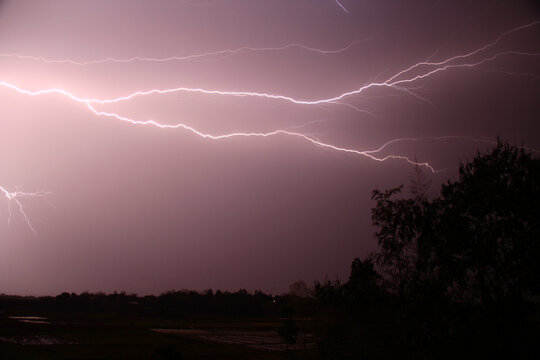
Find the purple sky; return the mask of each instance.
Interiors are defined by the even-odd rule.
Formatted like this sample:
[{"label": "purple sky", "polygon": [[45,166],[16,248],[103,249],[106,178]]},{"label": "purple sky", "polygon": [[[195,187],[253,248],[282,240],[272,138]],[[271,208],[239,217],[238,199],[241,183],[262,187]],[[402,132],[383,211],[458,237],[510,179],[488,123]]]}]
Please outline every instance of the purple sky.
[{"label": "purple sky", "polygon": [[[22,294],[56,294],[63,291],[125,291],[145,294],[174,289],[260,289],[280,294],[295,280],[346,279],[352,258],[364,256],[377,248],[370,216],[372,190],[407,184],[414,162],[428,163],[437,173],[422,165],[432,180],[435,194],[441,182],[456,176],[457,165],[500,138],[540,150],[540,22],[539,8],[527,1],[366,1],[334,0],[250,0],[30,1],[0,0],[0,190],[0,262],[0,292]],[[123,96],[154,89],[177,89],[166,94],[154,93],[117,101]],[[44,196],[25,196],[17,192],[51,192]],[[400,75],[395,75],[419,62],[429,62]],[[397,139],[379,152],[365,153]],[[133,121],[156,121],[145,126]],[[180,124],[187,128],[162,128]]]}]

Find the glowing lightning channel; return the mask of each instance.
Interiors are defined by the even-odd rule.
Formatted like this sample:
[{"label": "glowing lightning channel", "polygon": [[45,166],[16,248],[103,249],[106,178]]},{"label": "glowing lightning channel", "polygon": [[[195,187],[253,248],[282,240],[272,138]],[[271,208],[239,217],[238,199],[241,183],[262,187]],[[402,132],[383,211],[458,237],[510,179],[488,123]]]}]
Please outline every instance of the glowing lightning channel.
[{"label": "glowing lightning channel", "polygon": [[339,0],[335,0],[336,2],[341,8],[345,13],[349,14],[349,11],[341,4]]},{"label": "glowing lightning channel", "polygon": [[[97,100],[99,99],[88,99],[88,101],[104,104],[117,102],[131,99],[135,97],[154,94],[164,94],[178,92],[185,92],[198,93],[210,95],[224,95],[246,97],[260,97],[264,98],[288,101],[296,104],[307,105],[311,105],[327,103],[335,103],[346,97],[359,94],[371,88],[378,87],[387,87],[415,95],[400,85],[410,83],[431,76],[439,72],[454,68],[476,67],[490,61],[492,61],[502,56],[514,55],[529,56],[540,56],[540,53],[531,53],[516,51],[506,51],[498,53],[473,63],[464,63],[452,64],[458,60],[464,60],[495,46],[505,37],[518,31],[540,24],[540,20],[514,28],[503,33],[491,42],[481,47],[467,53],[453,56],[438,62],[421,61],[396,73],[383,82],[375,82],[369,83],[355,90],[341,94],[331,98],[315,100],[303,100],[297,99],[283,95],[241,91],[230,91],[210,90],[198,88],[190,88],[182,87],[167,89],[155,89],[144,91],[138,91],[126,96],[113,99]],[[435,67],[435,69],[407,78],[399,79],[408,73],[423,66]]]},{"label": "glowing lightning channel", "polygon": [[[390,79],[395,79],[397,75],[393,75],[389,80],[382,82],[377,82],[369,83],[355,90],[343,93],[330,98],[311,100],[298,99],[284,95],[242,91],[234,91],[212,90],[197,88],[180,87],[167,89],[154,89],[143,91],[137,91],[125,96],[109,99],[85,98],[79,97],[64,89],[54,88],[33,91],[25,89],[4,81],[0,81],[0,87],[4,87],[9,88],[23,94],[34,96],[38,95],[53,94],[61,94],[77,102],[89,104],[91,103],[104,104],[116,103],[133,99],[133,98],[155,94],[165,94],[181,92],[197,93],[208,95],[233,96],[238,97],[254,97],[285,101],[300,105],[337,104],[339,105],[338,101],[350,96],[359,94],[364,92],[371,88],[382,87],[392,88],[396,90],[411,93],[408,89],[399,85],[411,83],[431,76],[437,73],[456,68],[472,68],[494,60],[502,56],[514,55],[527,56],[540,56],[540,53],[530,53],[514,51],[504,51],[483,59],[476,62],[459,64],[446,64],[429,71],[408,78],[392,81]],[[398,73],[402,77],[405,72],[402,71]]]},{"label": "glowing lightning channel", "polygon": [[496,39],[489,43],[481,47],[467,53],[454,56],[438,62],[423,61],[415,64],[397,73],[386,81],[391,82],[403,75],[419,67],[424,66],[438,66],[445,65],[453,61],[464,59],[468,58],[484,51],[495,46],[497,44],[505,37],[511,34],[540,24],[540,21],[534,21],[534,22],[511,29],[499,35]]},{"label": "glowing lightning channel", "polygon": [[369,83],[355,90],[343,93],[330,98],[311,100],[298,99],[284,95],[242,91],[234,91],[212,90],[197,88],[180,87],[167,89],[154,89],[143,91],[137,91],[125,96],[109,99],[85,98],[79,97],[64,89],[54,88],[32,91],[24,89],[10,83],[4,81],[0,81],[0,86],[12,89],[20,93],[32,96],[57,93],[68,97],[76,102],[85,103],[110,104],[130,100],[136,97],[158,94],[162,95],[171,93],[184,92],[212,95],[244,97],[255,97],[286,101],[300,105],[308,105],[329,104],[336,103],[344,98],[359,94],[364,92],[371,88],[382,87],[392,88],[399,91],[403,91],[412,94],[409,90],[401,85],[411,83],[431,76],[437,73],[456,68],[473,68],[496,59],[502,56],[514,55],[527,56],[540,56],[540,53],[531,53],[515,51],[504,51],[478,61],[470,63],[454,64],[448,64],[448,61],[442,62],[443,66],[439,66],[432,70],[407,78],[391,81],[398,76],[403,76],[405,72],[401,71],[384,82],[375,82]]},{"label": "glowing lightning channel", "polygon": [[333,54],[338,54],[346,51],[355,45],[368,40],[367,38],[362,40],[356,40],[341,48],[337,49],[323,49],[311,47],[297,43],[293,43],[278,47],[251,47],[245,46],[233,49],[226,49],[196,54],[181,56],[173,56],[160,58],[136,56],[129,58],[114,58],[110,57],[106,58],[84,61],[78,61],[70,59],[49,59],[41,56],[27,55],[23,55],[15,53],[0,54],[0,58],[15,58],[23,60],[25,59],[42,62],[48,64],[68,64],[82,66],[106,63],[120,63],[143,62],[156,62],[161,63],[165,62],[193,60],[224,55],[230,56],[235,55],[241,52],[261,52],[282,51],[294,48],[302,49],[303,50],[324,55]]},{"label": "glowing lightning channel", "polygon": [[428,162],[419,163],[411,160],[405,156],[395,155],[390,155],[380,158],[370,154],[370,152],[340,147],[322,142],[306,135],[300,133],[281,130],[265,133],[256,132],[250,133],[239,132],[220,135],[215,135],[204,133],[190,126],[181,123],[177,124],[163,124],[154,120],[136,120],[114,113],[99,111],[92,106],[92,102],[101,104],[108,103],[115,101],[106,100],[86,99],[80,98],[63,89],[51,89],[36,91],[31,91],[22,89],[14,85],[4,82],[0,82],[0,86],[4,86],[14,90],[22,94],[33,96],[57,93],[65,96],[77,102],[86,104],[88,109],[96,115],[99,116],[109,117],[136,125],[149,125],[165,129],[177,129],[181,128],[189,131],[201,137],[216,140],[237,137],[266,137],[281,134],[302,138],[313,144],[329,149],[342,152],[353,153],[359,155],[365,156],[373,160],[381,162],[391,159],[400,159],[415,165],[424,166],[428,168],[433,172],[437,172]]},{"label": "glowing lightning channel", "polygon": [[158,127],[164,129],[183,129],[191,132],[203,138],[217,140],[238,137],[268,137],[282,134],[285,135],[301,138],[315,145],[332,150],[364,156],[376,161],[381,162],[391,159],[396,159],[403,160],[413,165],[423,166],[428,168],[432,172],[439,172],[427,162],[415,162],[404,156],[398,155],[390,155],[380,158],[371,154],[381,150],[363,151],[341,147],[322,142],[314,138],[301,133],[288,131],[281,129],[269,132],[237,132],[218,135],[214,135],[202,132],[192,127],[185,124],[162,124],[153,120],[136,120],[114,113],[99,111],[94,108],[90,103],[86,103],[87,107],[97,116],[109,117],[136,125],[148,125]]},{"label": "glowing lightning channel", "polygon": [[[300,105],[315,105],[329,103],[335,103],[345,98],[362,93],[371,88],[382,87],[390,88],[412,94],[409,90],[400,85],[411,83],[431,76],[437,73],[456,68],[472,68],[494,60],[502,56],[514,55],[527,56],[540,56],[540,53],[530,53],[514,51],[504,51],[475,62],[460,64],[448,64],[437,67],[430,71],[408,78],[392,81],[389,79],[395,79],[396,75],[383,82],[377,82],[369,83],[353,91],[345,92],[334,97],[322,99],[310,100],[298,99],[284,95],[242,91],[234,91],[212,90],[197,88],[180,87],[167,89],[154,89],[143,91],[137,91],[129,95],[111,99],[85,99],[77,98],[84,102],[91,103],[107,104],[130,100],[136,97],[157,94],[164,94],[180,92],[198,93],[208,95],[234,96],[239,97],[255,97],[286,101]],[[35,92],[32,94],[59,92],[64,94],[65,90],[57,89],[48,89]],[[0,82],[0,85],[10,86],[5,83]],[[68,95],[74,99],[76,98],[73,94]]]},{"label": "glowing lightning channel", "polygon": [[8,204],[8,223],[11,223],[13,216],[12,208],[14,204],[27,225],[34,235],[36,235],[36,231],[28,215],[25,210],[23,205],[19,199],[31,197],[43,197],[50,194],[50,192],[41,191],[39,192],[25,192],[21,191],[9,192],[5,187],[0,186],[0,196],[7,200]]},{"label": "glowing lightning channel", "polygon": [[[355,90],[343,93],[330,98],[313,100],[304,100],[278,94],[273,94],[243,91],[234,91],[212,90],[200,88],[195,88],[181,87],[165,89],[154,89],[143,91],[136,91],[126,96],[110,99],[82,98],[77,96],[63,89],[54,88],[35,91],[24,90],[12,84],[1,81],[0,85],[28,95],[38,95],[56,93],[66,96],[77,102],[106,104],[130,100],[136,97],[157,94],[164,94],[182,92],[198,93],[208,95],[234,96],[241,97],[255,97],[287,101],[295,104],[304,105],[313,105],[329,103],[336,103],[344,98],[362,93],[371,88],[380,87],[386,87],[412,94],[409,90],[400,85],[408,84],[446,70],[454,68],[476,67],[490,61],[492,61],[502,56],[514,55],[527,56],[540,56],[540,53],[531,53],[516,51],[506,51],[497,53],[489,57],[484,58],[476,62],[452,64],[451,62],[468,58],[494,46],[503,38],[517,31],[531,27],[540,23],[540,21],[536,21],[529,24],[520,26],[516,28],[509,30],[500,35],[493,41],[477,49],[467,53],[454,56],[438,62],[434,62],[422,61],[398,72],[382,82],[375,82],[369,83]],[[398,79],[413,70],[423,66],[435,67],[435,69],[406,78]]]},{"label": "glowing lightning channel", "polygon": [[[371,88],[378,87],[388,87],[400,91],[404,91],[410,94],[412,93],[401,85],[410,83],[449,69],[467,67],[475,67],[502,56],[512,55],[531,56],[539,56],[540,54],[515,51],[507,51],[501,52],[473,63],[464,63],[452,64],[453,61],[467,59],[488,49],[494,46],[498,43],[505,37],[515,32],[540,24],[539,20],[504,32],[491,42],[481,47],[467,53],[453,56],[438,62],[421,61],[396,73],[383,82],[375,82],[369,83],[355,90],[343,93],[332,98],[313,100],[305,100],[297,99],[283,95],[242,91],[231,91],[211,90],[199,88],[193,88],[181,87],[166,89],[153,89],[145,91],[137,91],[129,95],[111,99],[86,99],[78,97],[67,91],[62,89],[47,89],[33,92],[28,90],[24,90],[14,85],[4,82],[0,82],[0,86],[4,86],[28,95],[37,95],[51,93],[58,93],[69,97],[77,102],[106,104],[129,100],[135,97],[156,94],[163,94],[179,92],[184,92],[199,93],[209,95],[219,95],[245,97],[256,97],[288,101],[296,104],[305,105],[312,105],[328,103],[335,103],[346,97],[359,94]],[[407,78],[399,79],[415,69],[423,66],[435,67],[435,69]],[[57,60],[60,61],[72,62],[72,60]]]},{"label": "glowing lightning channel", "polygon": [[440,140],[457,139],[461,139],[468,140],[474,142],[479,142],[483,143],[496,144],[496,141],[484,138],[471,136],[457,135],[445,135],[447,136],[429,137],[408,137],[393,139],[385,143],[377,149],[364,152],[371,154],[380,152],[392,144],[402,142],[410,142],[428,140],[432,140],[436,141]]},{"label": "glowing lightning channel", "polygon": [[[369,83],[354,91],[346,92],[330,98],[314,100],[302,100],[283,95],[241,91],[224,91],[181,87],[169,89],[155,89],[144,91],[137,91],[129,95],[111,99],[101,99],[81,98],[66,90],[54,88],[35,91],[27,90],[6,82],[0,82],[0,86],[7,87],[20,93],[32,96],[57,93],[67,97],[76,102],[85,104],[89,110],[98,116],[110,117],[137,125],[149,125],[161,128],[182,128],[204,138],[215,140],[236,137],[249,137],[253,136],[264,137],[282,134],[301,138],[315,145],[341,152],[345,152],[365,156],[377,161],[385,161],[389,159],[401,159],[413,164],[425,166],[435,173],[434,167],[427,163],[417,163],[404,156],[396,155],[390,155],[380,158],[373,155],[386,147],[388,143],[378,150],[363,151],[340,147],[319,141],[302,133],[286,131],[282,129],[266,133],[245,133],[241,132],[218,135],[207,134],[185,124],[163,124],[154,120],[140,121],[116,114],[97,110],[92,104],[109,104],[129,100],[139,96],[180,92],[188,92],[212,95],[248,97],[257,97],[278,100],[282,100],[301,105],[312,105],[336,103],[346,97],[364,92],[370,88],[381,87],[393,88],[400,91],[411,92],[403,86],[453,68],[472,68],[506,55],[539,56],[540,54],[515,51],[503,51],[475,62],[463,63],[452,63],[458,60],[464,60],[485,50],[495,45],[504,37],[519,30],[527,28],[540,23],[537,21],[508,31],[502,34],[495,40],[471,52],[454,56],[438,62],[420,62],[396,73],[383,82],[375,82]],[[415,75],[405,76],[414,69],[419,68],[423,65],[429,66],[433,69]],[[13,199],[7,194],[14,194],[3,191],[8,199]]]},{"label": "glowing lightning channel", "polygon": [[[267,133],[233,133],[221,135],[214,135],[203,133],[190,126],[183,124],[163,124],[153,120],[145,120],[147,121],[136,120],[113,113],[99,111],[92,106],[93,103],[105,104],[127,100],[140,95],[146,95],[150,93],[164,93],[171,92],[177,89],[169,90],[152,90],[149,92],[138,92],[122,98],[104,100],[92,99],[85,99],[78,97],[63,89],[49,89],[31,92],[5,82],[0,82],[0,86],[4,86],[13,89],[20,93],[33,96],[46,94],[57,93],[64,95],[77,102],[86,104],[88,108],[96,115],[100,116],[111,117],[137,125],[150,125],[162,128],[182,128],[204,138],[215,140],[234,137],[250,137],[255,136],[260,137],[264,137],[281,134],[302,138],[316,145],[337,151],[352,153],[368,157],[374,160],[382,162],[391,159],[399,159],[404,160],[412,164],[425,166],[433,172],[437,171],[428,163],[417,163],[404,156],[396,155],[390,155],[380,158],[372,155],[378,151],[363,151],[345,148],[325,143],[303,134],[295,132],[291,132],[283,130],[278,130]],[[398,84],[412,82],[429,76],[437,72],[445,70],[454,67],[473,67],[506,54],[537,55],[532,54],[508,51],[496,54],[475,63],[459,64],[447,64],[425,73],[413,77],[395,81],[392,83],[372,83],[364,86],[359,91],[342,94],[334,98],[312,101],[302,101],[280,95],[275,95],[241,92],[221,92],[219,91],[199,89],[196,91],[211,94],[246,96],[260,96],[278,99],[285,99],[295,103],[309,105],[334,102],[346,96],[363,91],[373,86],[385,86],[394,87]]]}]

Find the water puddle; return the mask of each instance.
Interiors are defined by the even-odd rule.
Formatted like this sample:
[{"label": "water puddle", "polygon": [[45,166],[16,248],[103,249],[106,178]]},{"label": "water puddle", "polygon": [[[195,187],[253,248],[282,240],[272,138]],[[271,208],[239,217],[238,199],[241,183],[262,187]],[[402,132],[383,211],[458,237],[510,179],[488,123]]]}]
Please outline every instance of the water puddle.
[{"label": "water puddle", "polygon": [[40,346],[55,345],[62,345],[75,344],[74,342],[70,342],[63,339],[49,336],[42,336],[36,335],[38,336],[26,337],[6,337],[0,336],[0,341],[5,342],[12,343],[25,346],[37,346],[42,345]]},{"label": "water puddle", "polygon": [[164,334],[169,334],[190,337],[210,342],[226,344],[242,345],[254,349],[270,351],[300,350],[309,349],[315,346],[313,335],[309,334],[299,336],[296,344],[285,344],[283,340],[276,331],[238,331],[234,330],[182,329],[150,329],[153,331]]},{"label": "water puddle", "polygon": [[50,324],[46,317],[36,316],[8,316],[8,318],[16,320],[20,321],[18,322],[37,324]]}]

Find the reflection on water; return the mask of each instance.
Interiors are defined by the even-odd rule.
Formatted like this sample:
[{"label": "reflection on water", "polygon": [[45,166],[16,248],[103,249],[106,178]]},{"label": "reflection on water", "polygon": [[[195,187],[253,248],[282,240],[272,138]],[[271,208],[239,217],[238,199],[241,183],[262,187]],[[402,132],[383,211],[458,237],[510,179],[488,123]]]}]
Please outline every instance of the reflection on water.
[{"label": "reflection on water", "polygon": [[25,346],[48,345],[60,345],[75,344],[74,342],[70,342],[63,339],[49,336],[43,336],[21,337],[4,337],[0,336],[0,341],[12,343]]},{"label": "reflection on water", "polygon": [[314,339],[312,334],[304,334],[300,336],[296,344],[285,344],[276,331],[244,331],[216,329],[150,329],[153,331],[164,334],[172,334],[191,337],[206,341],[224,344],[230,344],[243,345],[254,349],[270,351],[298,350],[314,348]]},{"label": "reflection on water", "polygon": [[[0,336],[0,342],[4,342],[27,346],[59,345],[77,344],[74,342],[70,341],[60,338],[51,336],[43,335],[35,335],[31,336]],[[47,317],[39,316],[8,316],[9,319],[16,320],[23,323],[38,324],[50,324]],[[36,329],[42,329],[40,326]]]},{"label": "reflection on water", "polygon": [[20,322],[26,323],[41,324],[48,324],[51,322],[47,321],[46,322],[47,318],[46,317],[36,316],[8,316],[8,318],[17,320]]}]

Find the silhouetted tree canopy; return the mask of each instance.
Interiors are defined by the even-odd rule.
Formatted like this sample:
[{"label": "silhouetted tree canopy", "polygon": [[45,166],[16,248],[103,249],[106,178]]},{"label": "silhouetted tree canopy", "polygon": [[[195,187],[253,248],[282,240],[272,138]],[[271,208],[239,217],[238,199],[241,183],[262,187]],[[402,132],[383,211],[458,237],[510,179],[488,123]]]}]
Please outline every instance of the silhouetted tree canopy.
[{"label": "silhouetted tree canopy", "polygon": [[540,161],[522,148],[498,141],[496,147],[490,152],[484,154],[478,153],[472,161],[460,166],[458,179],[443,184],[439,195],[431,198],[426,194],[425,187],[416,181],[411,198],[397,198],[403,187],[382,191],[375,190],[372,195],[377,204],[372,210],[373,223],[378,229],[376,233],[380,248],[374,257],[391,293],[398,299],[402,320],[408,325],[409,343],[418,344],[423,341],[464,336],[459,332],[471,333],[477,330],[486,334],[498,333],[493,349],[518,334],[528,316],[527,309],[538,302],[540,281],[540,236],[539,225],[540,203]]},{"label": "silhouetted tree canopy", "polygon": [[443,185],[439,196],[432,199],[418,195],[411,198],[394,200],[393,196],[401,191],[401,187],[382,192],[377,190],[372,193],[377,205],[372,211],[373,222],[378,228],[377,236],[380,247],[378,263],[390,278],[398,292],[411,292],[419,283],[429,284],[454,301],[486,304],[510,299],[517,300],[538,296],[540,283],[538,267],[540,237],[538,215],[540,211],[540,161],[522,149],[499,141],[496,147],[491,153],[477,155],[470,163],[460,165],[458,180]]}]

